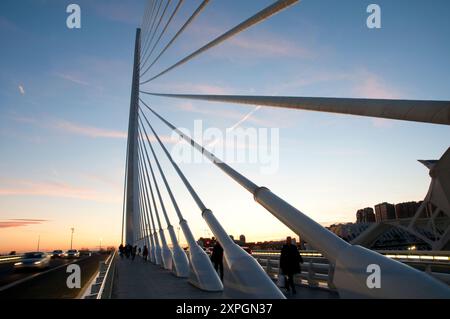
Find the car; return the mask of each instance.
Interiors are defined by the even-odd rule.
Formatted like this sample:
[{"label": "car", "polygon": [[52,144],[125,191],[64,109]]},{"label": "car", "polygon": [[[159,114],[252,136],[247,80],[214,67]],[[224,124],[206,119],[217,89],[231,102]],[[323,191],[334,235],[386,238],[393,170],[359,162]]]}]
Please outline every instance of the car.
[{"label": "car", "polygon": [[74,258],[79,258],[80,256],[80,252],[77,250],[76,250],[70,249],[72,250],[68,250],[65,255],[67,256],[65,257],[71,259]]},{"label": "car", "polygon": [[61,250],[54,250],[51,256],[51,258],[63,258],[64,256],[64,252]]},{"label": "car", "polygon": [[29,269],[44,269],[49,267],[50,260],[50,256],[46,253],[42,252],[28,252],[30,253],[25,253],[22,257],[22,259],[14,264],[14,269],[16,270]]},{"label": "car", "polygon": [[88,250],[80,250],[79,253],[80,256],[92,256],[92,252]]}]

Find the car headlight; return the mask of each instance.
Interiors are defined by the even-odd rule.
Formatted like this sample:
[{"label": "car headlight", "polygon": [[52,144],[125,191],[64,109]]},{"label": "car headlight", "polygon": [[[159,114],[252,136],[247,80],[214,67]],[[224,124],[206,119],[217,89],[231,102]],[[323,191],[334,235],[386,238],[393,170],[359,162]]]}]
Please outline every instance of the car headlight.
[{"label": "car headlight", "polygon": [[14,264],[14,266],[18,266],[24,264],[22,262],[18,262]]},{"label": "car headlight", "polygon": [[35,265],[37,265],[41,264],[41,261],[38,261],[34,262]]}]

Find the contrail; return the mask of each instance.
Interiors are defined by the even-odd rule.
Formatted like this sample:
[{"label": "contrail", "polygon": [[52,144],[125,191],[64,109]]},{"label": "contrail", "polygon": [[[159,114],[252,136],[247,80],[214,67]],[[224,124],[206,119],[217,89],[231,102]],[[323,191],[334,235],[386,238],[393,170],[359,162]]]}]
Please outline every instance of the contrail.
[{"label": "contrail", "polygon": [[[257,111],[261,108],[261,106],[257,106],[252,110],[236,123],[231,127],[227,129],[227,132],[231,132],[234,130],[247,120]],[[219,139],[216,139],[206,144],[207,147],[212,147],[216,145],[219,141]]]}]

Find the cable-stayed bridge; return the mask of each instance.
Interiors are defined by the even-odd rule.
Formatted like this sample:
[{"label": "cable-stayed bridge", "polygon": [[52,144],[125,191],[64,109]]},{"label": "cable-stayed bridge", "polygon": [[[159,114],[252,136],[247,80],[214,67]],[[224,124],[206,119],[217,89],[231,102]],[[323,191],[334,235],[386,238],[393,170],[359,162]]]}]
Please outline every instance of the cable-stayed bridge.
[{"label": "cable-stayed bridge", "polygon": [[[304,97],[207,95],[151,92],[151,83],[242,32],[297,4],[298,0],[278,0],[160,72],[152,75],[153,67],[203,11],[210,1],[203,0],[196,9],[164,47],[157,49],[171,23],[175,19],[184,0],[175,1],[173,8],[169,10],[171,0],[150,0],[144,14],[142,25],[136,32],[132,89],[129,120],[124,200],[123,243],[149,247],[151,265],[124,267],[119,259],[116,269],[120,273],[115,285],[116,297],[157,297],[150,294],[139,295],[146,283],[170,297],[199,297],[270,298],[279,299],[286,298],[270,276],[271,260],[252,257],[234,242],[207,204],[207,199],[201,198],[171,155],[154,126],[155,121],[160,121],[179,136],[246,191],[253,200],[314,247],[327,262],[315,267],[312,261],[310,268],[326,268],[327,280],[340,298],[450,298],[450,287],[429,274],[364,247],[365,243],[371,242],[380,229],[371,230],[357,245],[346,242],[320,225],[299,209],[284,201],[282,195],[271,192],[268,186],[258,185],[181,131],[168,119],[161,116],[152,102],[151,96],[233,103],[374,117],[446,125],[450,125],[450,101],[430,101]],[[205,221],[214,236],[224,249],[225,279],[221,281],[204,250],[198,245],[180,206],[172,190],[173,184],[182,182],[198,207],[199,214]],[[432,182],[423,205],[434,204],[434,210],[430,223],[440,214],[450,217],[450,150],[439,161],[428,165]],[[168,213],[169,209],[176,212],[179,225],[189,246],[188,254],[181,248]],[[447,247],[450,236],[450,225],[428,241],[437,249]],[[401,226],[409,231],[416,232],[417,222],[423,213],[424,205],[419,210],[409,225]],[[180,179],[169,181],[161,161],[167,161]],[[379,269],[381,276],[381,286],[373,287],[369,283],[373,269]],[[173,273],[173,279],[158,281],[158,266]],[[160,158],[154,150],[160,147],[166,157]],[[163,201],[162,192],[169,194],[170,202]],[[324,297],[305,293],[305,297]],[[260,265],[265,262],[265,269]]]}]

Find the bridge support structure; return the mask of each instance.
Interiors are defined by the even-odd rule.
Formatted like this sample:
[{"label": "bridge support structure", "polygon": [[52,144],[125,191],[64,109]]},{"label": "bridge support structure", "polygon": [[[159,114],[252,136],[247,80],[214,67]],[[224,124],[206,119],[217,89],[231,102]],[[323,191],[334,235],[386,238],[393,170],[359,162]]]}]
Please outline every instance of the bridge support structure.
[{"label": "bridge support structure", "polygon": [[137,137],[138,132],[137,129],[137,112],[139,100],[139,85],[140,73],[139,69],[140,61],[141,39],[141,29],[137,28],[136,33],[133,72],[130,107],[128,131],[128,148],[126,174],[127,178],[126,183],[126,193],[125,197],[126,201],[125,210],[125,244],[134,244],[136,238],[135,225],[140,211],[139,202],[138,160]]}]

